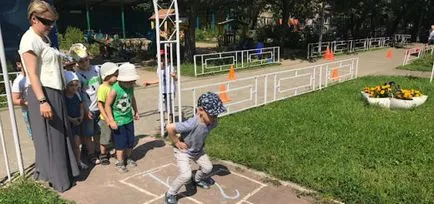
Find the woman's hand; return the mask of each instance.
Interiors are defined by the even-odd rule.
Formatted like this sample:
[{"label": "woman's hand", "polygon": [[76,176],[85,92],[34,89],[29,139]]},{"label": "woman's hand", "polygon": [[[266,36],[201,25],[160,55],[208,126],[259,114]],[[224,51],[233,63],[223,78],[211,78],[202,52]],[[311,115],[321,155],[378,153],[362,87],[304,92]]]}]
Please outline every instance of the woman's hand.
[{"label": "woman's hand", "polygon": [[42,117],[46,119],[51,120],[53,116],[52,110],[50,104],[46,102],[41,104],[40,105],[40,112]]}]

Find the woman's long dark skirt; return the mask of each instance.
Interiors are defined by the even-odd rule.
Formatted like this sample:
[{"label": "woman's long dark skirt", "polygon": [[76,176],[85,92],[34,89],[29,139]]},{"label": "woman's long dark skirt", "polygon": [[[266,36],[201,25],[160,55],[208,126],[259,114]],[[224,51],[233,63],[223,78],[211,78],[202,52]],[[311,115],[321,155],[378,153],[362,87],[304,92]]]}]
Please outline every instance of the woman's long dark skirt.
[{"label": "woman's long dark skirt", "polygon": [[48,181],[56,191],[63,192],[67,190],[72,186],[73,178],[79,175],[79,171],[72,147],[74,141],[68,120],[65,99],[61,91],[45,87],[43,87],[44,92],[53,112],[53,120],[47,120],[42,117],[40,113],[40,104],[31,88],[28,91],[28,103],[30,119],[30,123],[32,130],[36,156],[35,161],[35,168],[34,179],[39,180]]}]

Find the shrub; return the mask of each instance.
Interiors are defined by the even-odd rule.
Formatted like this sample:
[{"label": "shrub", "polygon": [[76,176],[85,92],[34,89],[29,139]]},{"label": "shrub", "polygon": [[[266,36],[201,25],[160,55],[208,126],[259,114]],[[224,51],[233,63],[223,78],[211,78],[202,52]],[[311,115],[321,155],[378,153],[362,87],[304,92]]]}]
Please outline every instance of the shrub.
[{"label": "shrub", "polygon": [[59,33],[59,36],[58,34],[60,48],[63,50],[69,50],[69,49],[73,43],[85,42],[84,41],[84,34],[79,28],[68,26],[64,34],[63,35]]},{"label": "shrub", "polygon": [[215,40],[218,34],[217,33],[210,30],[204,29],[196,29],[195,32],[196,37],[196,41],[211,41]]}]

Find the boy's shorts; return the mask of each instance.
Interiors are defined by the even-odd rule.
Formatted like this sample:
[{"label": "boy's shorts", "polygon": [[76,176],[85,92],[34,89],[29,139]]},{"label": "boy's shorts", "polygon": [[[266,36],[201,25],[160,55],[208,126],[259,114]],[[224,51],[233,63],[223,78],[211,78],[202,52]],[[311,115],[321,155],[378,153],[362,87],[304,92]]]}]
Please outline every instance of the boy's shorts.
[{"label": "boy's shorts", "polygon": [[30,121],[29,116],[29,111],[24,111],[22,112],[24,121],[26,126],[27,135],[33,140],[32,135],[32,133],[29,121]]},{"label": "boy's shorts", "polygon": [[70,123],[71,130],[74,137],[77,136],[79,136],[81,132],[80,129],[81,131],[81,125],[75,125],[72,123]]},{"label": "boy's shorts", "polygon": [[117,130],[113,130],[113,138],[115,145],[115,149],[117,150],[121,150],[126,149],[133,148],[134,144],[134,123],[133,121],[129,123],[121,126],[120,127],[119,125]]},{"label": "boy's shorts", "polygon": [[85,116],[83,121],[81,124],[81,134],[82,136],[91,137],[96,136],[101,134],[100,129],[99,124],[98,126],[100,112],[98,111],[90,111],[93,113],[94,119],[88,119],[87,116]]},{"label": "boy's shorts", "polygon": [[100,135],[100,144],[105,145],[109,145],[111,142],[112,131],[105,121],[104,120],[100,120],[98,123],[99,125],[101,134]]}]

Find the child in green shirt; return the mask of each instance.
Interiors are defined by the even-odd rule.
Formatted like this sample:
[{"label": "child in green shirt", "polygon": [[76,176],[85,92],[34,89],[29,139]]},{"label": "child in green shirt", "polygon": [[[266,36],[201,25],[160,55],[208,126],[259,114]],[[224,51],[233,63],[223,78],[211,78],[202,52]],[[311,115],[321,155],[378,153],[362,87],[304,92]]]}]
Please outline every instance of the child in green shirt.
[{"label": "child in green shirt", "polygon": [[136,72],[134,64],[126,63],[119,67],[118,81],[113,86],[106,100],[105,107],[107,117],[107,121],[110,127],[113,131],[113,137],[115,145],[117,161],[116,166],[119,172],[123,173],[128,171],[126,165],[133,167],[138,166],[131,157],[131,153],[134,143],[134,120],[138,120],[139,118],[136,102],[134,95],[134,86],[139,77]]}]

